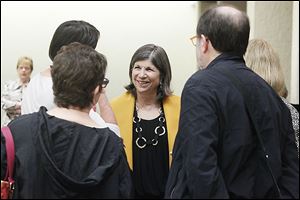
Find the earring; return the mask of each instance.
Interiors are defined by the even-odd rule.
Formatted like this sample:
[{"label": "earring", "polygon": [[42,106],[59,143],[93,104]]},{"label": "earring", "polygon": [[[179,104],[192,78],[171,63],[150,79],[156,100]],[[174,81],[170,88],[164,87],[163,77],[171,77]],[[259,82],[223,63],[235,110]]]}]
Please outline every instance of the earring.
[{"label": "earring", "polygon": [[160,81],[159,88],[160,91],[163,92],[163,85],[162,81]]}]

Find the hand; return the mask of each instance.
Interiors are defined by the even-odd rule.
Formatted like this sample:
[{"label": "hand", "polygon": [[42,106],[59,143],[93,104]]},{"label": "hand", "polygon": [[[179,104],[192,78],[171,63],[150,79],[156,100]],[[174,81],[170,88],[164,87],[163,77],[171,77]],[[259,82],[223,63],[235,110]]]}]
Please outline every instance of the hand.
[{"label": "hand", "polygon": [[9,108],[5,110],[7,114],[7,116],[11,119],[21,115],[21,106],[20,104],[16,104],[16,105]]},{"label": "hand", "polygon": [[108,98],[107,98],[105,89],[103,88],[102,88],[98,101],[99,106],[101,107],[102,104],[102,106],[108,104],[109,104]]},{"label": "hand", "polygon": [[117,124],[117,122],[111,107],[108,99],[106,95],[106,92],[104,88],[102,88],[102,90],[100,94],[100,96],[98,100],[99,110],[100,108],[100,114],[104,121],[108,123]]}]

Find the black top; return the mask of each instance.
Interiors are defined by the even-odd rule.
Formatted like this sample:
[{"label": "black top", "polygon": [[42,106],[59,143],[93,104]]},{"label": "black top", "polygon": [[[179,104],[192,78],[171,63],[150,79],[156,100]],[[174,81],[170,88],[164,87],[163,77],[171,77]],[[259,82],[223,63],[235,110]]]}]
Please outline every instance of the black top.
[{"label": "black top", "polygon": [[[132,183],[130,171],[124,150],[122,140],[108,128],[92,128],[76,123],[54,117],[47,114],[45,107],[41,107],[39,112],[21,116],[12,121],[8,124],[13,136],[15,147],[15,169],[14,173],[15,187],[13,198],[20,199],[98,199],[104,198],[105,199],[131,198]],[[1,180],[4,176],[6,171],[6,160],[5,139],[1,133]]]},{"label": "black top", "polygon": [[[135,113],[135,118],[138,123],[133,123],[133,143],[132,141],[133,149],[133,180],[135,191],[135,198],[163,198],[164,194],[165,186],[167,180],[169,168],[168,145],[167,133],[167,129],[165,120],[160,120],[164,123],[159,122],[161,115],[154,119],[150,120],[145,120],[141,119],[140,122],[136,116],[136,110]],[[145,139],[139,139],[138,141],[140,147],[145,146],[144,148],[140,148],[136,145],[136,141],[138,138],[138,134],[136,131],[137,126],[140,126],[142,128],[141,135],[143,137],[150,143],[145,145]],[[157,145],[155,139],[155,129],[159,126],[157,133],[162,135],[157,137]],[[163,130],[160,126],[164,126],[165,130],[165,134],[162,134]]]}]

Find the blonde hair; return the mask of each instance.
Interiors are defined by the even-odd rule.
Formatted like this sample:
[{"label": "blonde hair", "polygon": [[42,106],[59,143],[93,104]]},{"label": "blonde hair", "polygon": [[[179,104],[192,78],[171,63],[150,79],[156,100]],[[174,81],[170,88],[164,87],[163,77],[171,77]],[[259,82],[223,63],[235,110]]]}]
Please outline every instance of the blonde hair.
[{"label": "blonde hair", "polygon": [[279,58],[277,54],[272,47],[267,41],[260,39],[253,39],[249,41],[249,43],[245,55],[245,59],[246,65],[266,81],[276,92],[279,96],[286,97],[287,95],[287,91],[284,79],[284,75],[281,67]]},{"label": "blonde hair", "polygon": [[22,56],[24,57],[20,57],[17,62],[17,70],[18,68],[21,63],[22,62],[26,60],[30,62],[30,68],[32,73],[33,69],[33,62],[32,58],[31,58],[27,56]]}]

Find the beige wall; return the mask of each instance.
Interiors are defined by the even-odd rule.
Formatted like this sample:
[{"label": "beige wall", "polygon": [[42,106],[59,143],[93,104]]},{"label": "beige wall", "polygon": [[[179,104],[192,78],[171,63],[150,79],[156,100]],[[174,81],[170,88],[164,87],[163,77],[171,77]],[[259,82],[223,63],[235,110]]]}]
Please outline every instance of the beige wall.
[{"label": "beige wall", "polygon": [[299,2],[293,1],[222,1],[199,1],[199,14],[208,8],[213,5],[230,4],[247,13],[249,17],[251,29],[250,32],[250,39],[255,38],[261,38],[266,40],[271,43],[274,48],[279,55],[285,76],[285,80],[289,93],[288,100],[293,103],[299,104]]},{"label": "beige wall", "polygon": [[293,20],[292,39],[292,45],[291,50],[292,48],[291,61],[291,79],[290,98],[291,102],[293,102],[299,104],[299,1],[294,1],[293,4]]},{"label": "beige wall", "polygon": [[[248,13],[250,20],[251,26],[251,30],[250,39],[255,38],[261,38],[266,40],[270,42],[276,51],[279,55],[282,67],[283,67],[285,76],[285,80],[289,93],[288,99],[293,103],[299,104],[299,73],[295,73],[295,70],[299,69],[299,60],[297,64],[297,59],[299,59],[299,14],[298,15],[297,20],[293,15],[293,11],[297,11],[299,13],[299,7],[298,10],[293,9],[294,5],[292,1],[263,2],[253,1],[248,1],[247,6]],[[294,32],[298,29],[298,33]],[[292,54],[294,56],[292,59]]]},{"label": "beige wall", "polygon": [[197,3],[188,1],[184,2],[114,2],[1,2],[1,88],[4,81],[17,78],[16,71],[16,63],[19,56],[27,55],[32,57],[34,62],[34,68],[33,75],[44,69],[51,64],[48,54],[48,48],[53,34],[56,28],[64,21],[73,19],[88,21],[99,29],[101,34],[99,42],[96,49],[106,55],[108,62],[107,78],[111,79],[106,91],[110,99],[119,95],[125,91],[124,86],[129,83],[128,69],[131,57],[137,48],[148,43],[153,43],[162,46],[166,51],[170,59],[172,70],[172,80],[171,85],[175,94],[180,95],[184,85],[189,76],[196,71],[196,66],[195,49],[188,38],[196,34],[197,14]]}]

